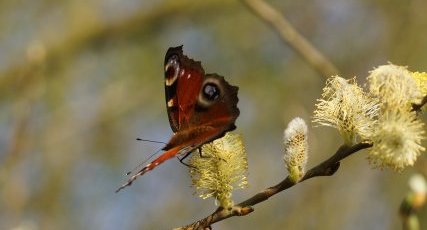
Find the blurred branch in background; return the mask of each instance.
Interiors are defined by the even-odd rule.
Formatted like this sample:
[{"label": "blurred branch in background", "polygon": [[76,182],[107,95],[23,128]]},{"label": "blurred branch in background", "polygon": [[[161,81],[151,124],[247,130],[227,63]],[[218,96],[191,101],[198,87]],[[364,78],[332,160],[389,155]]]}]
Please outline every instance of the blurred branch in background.
[{"label": "blurred branch in background", "polygon": [[334,75],[340,74],[338,70],[331,61],[327,59],[324,55],[313,46],[293,27],[283,15],[271,6],[262,0],[242,0],[243,3],[257,16],[272,26],[279,34],[282,40],[283,40],[288,44],[298,53],[324,77],[328,77]]}]

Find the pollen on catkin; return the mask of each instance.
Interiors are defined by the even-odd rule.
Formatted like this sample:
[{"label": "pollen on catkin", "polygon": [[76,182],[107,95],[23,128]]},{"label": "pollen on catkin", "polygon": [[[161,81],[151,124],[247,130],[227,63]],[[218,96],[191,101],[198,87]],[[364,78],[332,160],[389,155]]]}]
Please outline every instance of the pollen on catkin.
[{"label": "pollen on catkin", "polygon": [[193,153],[189,163],[190,163],[191,167],[189,167],[193,188],[194,186],[198,195],[204,199],[211,197],[215,198],[218,205],[225,208],[231,207],[234,204],[231,198],[233,189],[243,188],[247,187],[247,159],[245,149],[240,135],[227,132],[224,137],[202,146],[200,155],[197,151]]},{"label": "pollen on catkin", "polygon": [[420,145],[423,138],[424,130],[424,125],[421,121],[417,120],[414,113],[405,113],[398,111],[385,111],[379,118],[377,127],[375,131],[371,136],[371,140],[374,145],[369,149],[368,160],[373,166],[382,168],[387,167],[394,169],[396,171],[402,171],[405,167],[414,165],[417,158],[425,148]]},{"label": "pollen on catkin", "polygon": [[308,156],[307,127],[304,120],[298,117],[292,120],[288,125],[284,132],[284,154],[283,158],[284,160],[285,166],[289,174],[289,178],[295,183],[299,181],[304,175]]},{"label": "pollen on catkin", "polygon": [[406,67],[389,64],[380,66],[371,71],[367,79],[369,84],[369,91],[374,95],[379,98],[382,110],[396,107],[395,109],[407,110],[411,108],[412,103],[419,103],[423,95],[417,85],[416,81]]},{"label": "pollen on catkin", "polygon": [[[427,73],[425,72],[412,72],[411,75],[415,81],[416,84],[423,97],[426,97],[427,95]],[[427,106],[424,105],[421,109],[423,112],[427,111]]]},{"label": "pollen on catkin", "polygon": [[417,103],[421,99],[422,95],[416,82],[411,74],[405,67],[391,64],[380,66],[372,71],[368,77],[369,91],[379,99],[380,103],[380,109],[378,117],[378,121],[375,126],[375,130],[371,134],[369,138],[373,144],[368,153],[368,160],[373,166],[382,168],[387,167],[391,168],[396,171],[402,171],[405,167],[413,165],[418,157],[425,149],[421,144],[422,139],[424,139],[424,124],[416,116],[416,112],[412,111],[412,103]]},{"label": "pollen on catkin", "polygon": [[419,90],[423,96],[426,96],[427,94],[427,73],[425,72],[412,72],[411,75],[413,78]]},{"label": "pollen on catkin", "polygon": [[372,131],[378,111],[378,103],[376,99],[364,92],[362,88],[357,85],[355,78],[347,80],[338,76],[333,76],[327,80],[327,83],[323,90],[322,97],[316,105],[313,122],[326,126],[336,127],[343,138],[346,145],[350,146],[356,143],[360,140],[365,140]]}]

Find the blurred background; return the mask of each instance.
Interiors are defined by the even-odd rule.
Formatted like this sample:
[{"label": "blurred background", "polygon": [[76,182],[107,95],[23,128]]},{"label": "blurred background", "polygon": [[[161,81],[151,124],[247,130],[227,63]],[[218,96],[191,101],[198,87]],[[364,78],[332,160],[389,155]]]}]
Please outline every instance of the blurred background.
[{"label": "blurred background", "polygon": [[[286,176],[282,158],[282,134],[287,122],[298,115],[310,124],[309,141],[310,153],[308,168],[315,165],[335,152],[342,142],[335,129],[315,126],[310,122],[316,101],[320,96],[326,79],[280,38],[275,30],[260,19],[240,1],[210,0],[201,1],[147,0],[90,0],[86,1],[18,0],[0,0],[0,229],[168,229],[185,225],[204,217],[216,209],[213,199],[203,200],[193,194],[187,167],[172,159],[139,179],[135,183],[118,194],[113,192],[127,179],[124,173],[133,169],[162,145],[135,141],[137,137],[166,142],[172,134],[167,117],[164,94],[163,60],[167,47],[183,45],[186,54],[196,60],[201,60],[206,72],[215,72],[224,76],[231,84],[239,86],[239,106],[241,114],[237,121],[237,132],[243,135],[247,147],[249,170],[249,189],[235,191],[233,198],[238,202],[269,186],[276,184]],[[269,4],[279,11],[318,49],[337,66],[343,77],[357,76],[361,85],[369,70],[388,62],[408,66],[411,71],[427,71],[427,0],[360,1],[316,0],[311,1],[271,0]],[[388,170],[371,169],[366,160],[366,152],[362,151],[344,160],[336,176],[311,179],[283,192],[256,206],[255,212],[245,217],[235,217],[213,225],[215,229],[400,229],[401,224],[398,213],[399,204],[408,191],[407,179],[415,172],[427,175],[427,162],[425,153],[414,166],[399,174]],[[425,207],[420,214],[421,226],[427,226],[427,211]]]}]

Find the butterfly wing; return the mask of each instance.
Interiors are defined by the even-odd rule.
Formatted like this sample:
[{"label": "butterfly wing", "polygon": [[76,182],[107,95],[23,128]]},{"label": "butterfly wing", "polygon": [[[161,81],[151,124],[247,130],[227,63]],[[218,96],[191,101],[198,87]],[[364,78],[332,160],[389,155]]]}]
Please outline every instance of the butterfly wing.
[{"label": "butterfly wing", "polygon": [[200,62],[194,61],[183,54],[182,46],[169,48],[165,56],[165,94],[167,110],[171,128],[172,128],[173,132],[187,128],[190,124],[184,120],[191,106],[195,101],[199,93],[201,84],[205,74]]}]

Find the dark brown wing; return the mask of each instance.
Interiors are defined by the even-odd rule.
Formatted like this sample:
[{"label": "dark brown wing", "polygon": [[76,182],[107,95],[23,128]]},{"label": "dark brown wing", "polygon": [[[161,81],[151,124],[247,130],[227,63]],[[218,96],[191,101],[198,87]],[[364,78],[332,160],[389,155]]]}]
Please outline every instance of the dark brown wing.
[{"label": "dark brown wing", "polygon": [[200,90],[198,98],[191,117],[191,124],[196,124],[215,127],[219,132],[223,132],[221,136],[227,131],[235,130],[235,121],[239,115],[240,112],[237,106],[238,100],[238,87],[229,84],[222,76],[215,74],[207,74],[205,77]]}]

